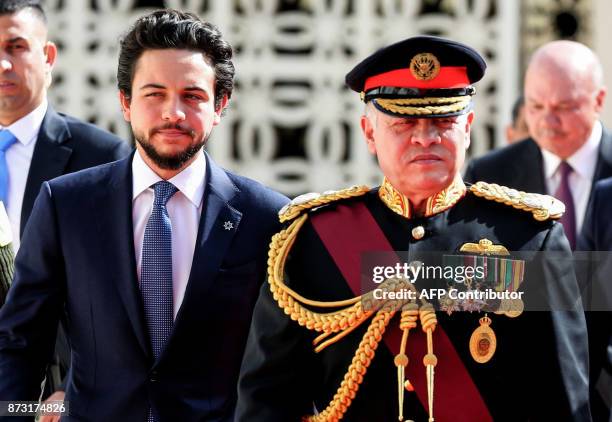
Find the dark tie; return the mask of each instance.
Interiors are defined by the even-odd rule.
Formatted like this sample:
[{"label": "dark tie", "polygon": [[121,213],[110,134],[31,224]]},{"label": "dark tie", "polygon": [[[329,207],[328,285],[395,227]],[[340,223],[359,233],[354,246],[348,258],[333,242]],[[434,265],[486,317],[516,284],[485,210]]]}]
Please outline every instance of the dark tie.
[{"label": "dark tie", "polygon": [[[177,192],[177,188],[167,181],[161,181],[154,184],[155,196],[152,211],[145,229],[142,251],[142,258],[140,288],[143,300],[145,315],[153,353],[155,360],[158,359],[170,335],[173,324],[173,297],[172,274],[172,227],[166,204],[171,197]],[[155,422],[156,420],[150,407],[147,418],[147,422]]]},{"label": "dark tie", "polygon": [[2,130],[0,133],[0,199],[6,206],[8,197],[8,190],[9,176],[7,163],[5,154],[9,147],[17,141],[15,137],[10,131],[6,130]]},{"label": "dark tie", "polygon": [[559,166],[558,170],[561,176],[559,185],[555,194],[555,197],[562,201],[565,204],[566,210],[560,220],[563,225],[565,233],[569,241],[572,250],[575,250],[576,240],[576,215],[574,201],[569,185],[569,176],[573,171],[572,167],[565,161],[562,161]]}]

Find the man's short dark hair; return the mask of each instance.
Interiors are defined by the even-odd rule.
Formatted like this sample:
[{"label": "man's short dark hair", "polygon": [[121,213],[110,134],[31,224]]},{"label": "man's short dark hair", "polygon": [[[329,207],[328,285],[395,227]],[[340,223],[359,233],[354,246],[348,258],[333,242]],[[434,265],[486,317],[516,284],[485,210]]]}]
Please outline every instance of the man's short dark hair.
[{"label": "man's short dark hair", "polygon": [[154,49],[183,49],[199,51],[204,55],[214,68],[215,78],[215,108],[219,108],[224,97],[230,98],[233,88],[233,81],[235,70],[231,60],[233,54],[231,45],[223,39],[221,33],[216,26],[203,21],[195,14],[168,9],[153,12],[138,19],[121,40],[117,74],[118,87],[129,100],[132,94],[131,90],[136,63],[144,51]]},{"label": "man's short dark hair", "polygon": [[518,121],[521,110],[524,106],[525,104],[525,100],[523,95],[520,95],[515,101],[513,105],[511,113],[512,121],[512,126],[516,128]]},{"label": "man's short dark hair", "polygon": [[46,25],[47,21],[46,14],[43,8],[40,0],[0,0],[0,15],[6,15],[13,14],[25,9],[31,9]]}]

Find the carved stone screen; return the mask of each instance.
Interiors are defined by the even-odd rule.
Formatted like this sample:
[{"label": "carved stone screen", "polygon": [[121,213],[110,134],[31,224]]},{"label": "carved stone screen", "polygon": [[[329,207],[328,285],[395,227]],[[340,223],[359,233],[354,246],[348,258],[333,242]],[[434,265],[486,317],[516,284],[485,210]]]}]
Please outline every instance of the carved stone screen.
[{"label": "carved stone screen", "polygon": [[518,93],[519,39],[519,2],[504,0],[460,0],[448,1],[382,0],[187,0],[146,1],[125,0],[47,0],[51,38],[61,46],[50,99],[57,109],[96,123],[129,139],[130,132],[120,113],[115,79],[118,39],[136,17],[158,7],[169,7],[192,11],[217,25],[234,47],[237,71],[236,88],[228,111],[210,139],[208,150],[221,165],[256,179],[289,195],[344,187],[356,183],[377,184],[381,178],[375,160],[367,151],[358,125],[363,106],[357,94],[344,87],[344,76],[355,64],[381,46],[418,34],[435,34],[466,42],[480,51],[488,61],[488,74],[477,86],[475,123],[470,154],[478,155],[504,142],[502,131],[509,118],[511,105]]}]

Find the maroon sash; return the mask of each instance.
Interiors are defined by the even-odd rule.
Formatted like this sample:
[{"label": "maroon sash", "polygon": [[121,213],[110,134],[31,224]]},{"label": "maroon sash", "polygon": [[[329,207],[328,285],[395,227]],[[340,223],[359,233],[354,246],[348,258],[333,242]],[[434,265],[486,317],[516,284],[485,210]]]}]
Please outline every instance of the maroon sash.
[{"label": "maroon sash", "polygon": [[[362,294],[360,281],[361,253],[369,251],[379,251],[392,252],[393,248],[367,208],[363,203],[357,202],[350,205],[338,205],[335,211],[316,214],[311,219],[314,228],[353,292],[357,296]],[[433,336],[434,352],[439,359],[435,370],[434,405],[434,415],[437,422],[493,422],[492,418],[485,403],[458,354],[442,327],[438,325]],[[413,385],[417,395],[424,408],[428,410],[426,375],[425,367],[422,363],[423,356],[427,353],[426,334],[419,328],[410,332],[407,349],[410,362],[406,370],[406,377]],[[397,322],[388,326],[383,339],[393,355],[399,353],[402,333]]]}]

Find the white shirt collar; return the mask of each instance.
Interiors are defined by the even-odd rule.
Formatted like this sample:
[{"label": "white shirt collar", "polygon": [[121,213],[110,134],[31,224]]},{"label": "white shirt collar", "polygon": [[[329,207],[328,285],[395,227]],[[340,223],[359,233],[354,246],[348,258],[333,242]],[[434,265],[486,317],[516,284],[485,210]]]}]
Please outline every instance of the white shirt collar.
[{"label": "white shirt collar", "polygon": [[[199,150],[195,160],[191,164],[169,180],[195,207],[199,207],[202,201],[204,192],[206,171],[206,160],[203,150]],[[141,156],[139,150],[136,150],[132,162],[133,184],[133,199],[156,183],[163,180],[160,176],[155,173],[144,161]]]},{"label": "white shirt collar", "polygon": [[[587,141],[571,156],[566,160],[571,166],[574,171],[581,176],[589,180],[593,178],[596,167],[599,147],[602,135],[602,124],[597,120],[594,125],[591,133]],[[553,176],[562,160],[554,154],[542,148],[541,148],[543,159],[545,177],[549,179]]]},{"label": "white shirt collar", "polygon": [[46,99],[44,99],[39,106],[26,115],[6,127],[0,126],[1,129],[7,129],[16,137],[19,142],[25,146],[36,139],[48,107],[48,103]]}]

